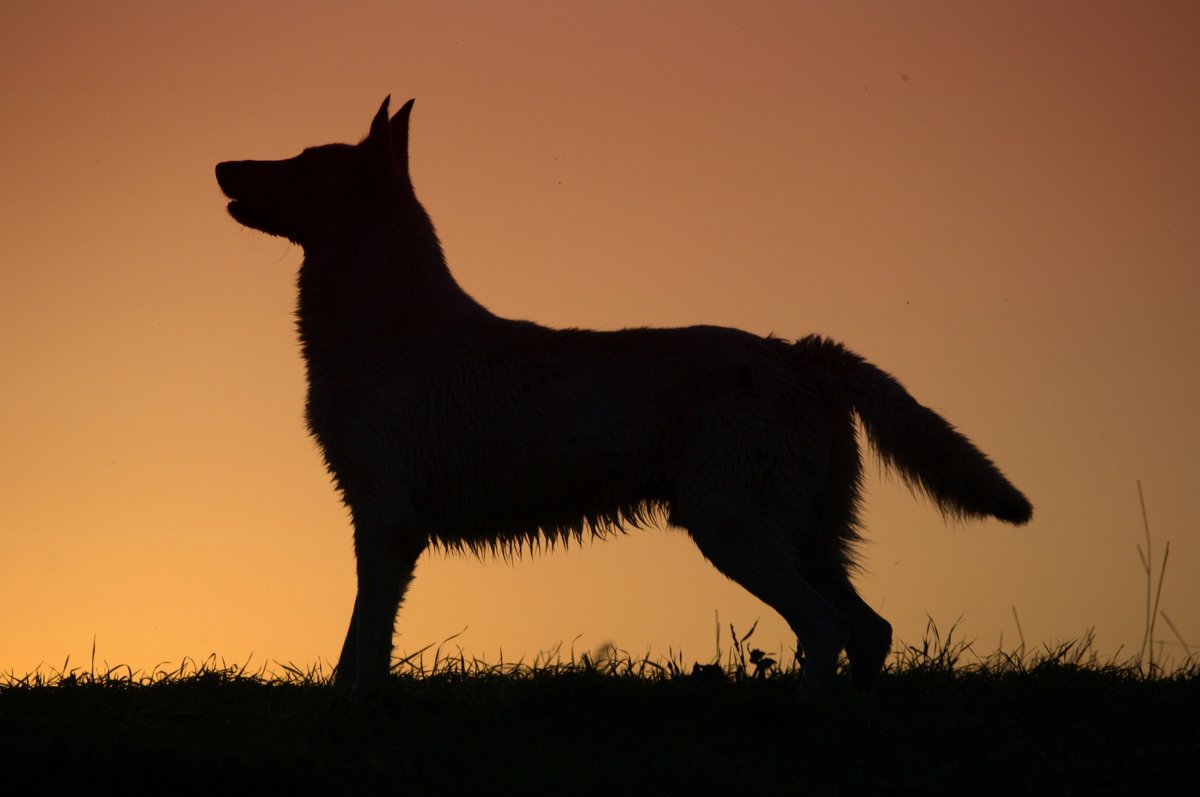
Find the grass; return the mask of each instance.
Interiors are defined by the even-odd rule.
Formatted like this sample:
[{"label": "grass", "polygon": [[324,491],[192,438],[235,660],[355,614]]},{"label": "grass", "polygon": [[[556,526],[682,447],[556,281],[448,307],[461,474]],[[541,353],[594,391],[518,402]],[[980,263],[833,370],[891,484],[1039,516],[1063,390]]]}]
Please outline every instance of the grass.
[{"label": "grass", "polygon": [[351,704],[328,685],[325,672],[287,667],[275,675],[209,660],[149,674],[122,668],[10,677],[0,687],[0,765],[12,783],[23,773],[36,774],[44,792],[81,784],[189,793],[230,787],[317,788],[336,793],[509,791],[517,788],[583,791],[759,794],[995,790],[1071,793],[1133,789],[1194,789],[1200,782],[1200,665],[1191,660],[1171,671],[1100,661],[1086,639],[1033,653],[996,653],[982,657],[932,624],[920,646],[901,647],[873,694],[855,695],[841,675],[829,694],[809,703],[798,700],[800,681],[794,662],[783,667],[749,646],[749,634],[734,637],[723,663],[683,666],[681,660],[651,661],[612,651],[600,658],[549,655],[532,664],[493,665],[427,650],[399,664],[393,683],[364,705]]}]

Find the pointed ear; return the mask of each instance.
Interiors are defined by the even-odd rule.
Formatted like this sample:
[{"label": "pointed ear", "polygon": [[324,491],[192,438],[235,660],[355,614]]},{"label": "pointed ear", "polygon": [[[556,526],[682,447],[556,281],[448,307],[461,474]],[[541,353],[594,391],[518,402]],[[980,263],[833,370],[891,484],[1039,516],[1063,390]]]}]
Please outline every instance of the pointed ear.
[{"label": "pointed ear", "polygon": [[392,158],[399,172],[407,177],[408,171],[408,155],[409,119],[414,102],[411,98],[395,113],[390,122],[390,131]]},{"label": "pointed ear", "polygon": [[390,94],[383,102],[372,122],[368,136],[363,143],[376,167],[385,173],[391,173],[396,165],[392,155],[393,148],[392,133],[388,121],[388,107],[390,100]]}]

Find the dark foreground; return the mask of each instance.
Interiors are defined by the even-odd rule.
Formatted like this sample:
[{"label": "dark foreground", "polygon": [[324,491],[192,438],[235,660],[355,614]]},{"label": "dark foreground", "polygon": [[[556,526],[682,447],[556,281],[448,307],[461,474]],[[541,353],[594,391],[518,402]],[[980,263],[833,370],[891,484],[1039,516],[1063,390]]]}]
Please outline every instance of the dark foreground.
[{"label": "dark foreground", "polygon": [[1190,791],[1200,784],[1200,672],[1194,667],[1167,677],[1144,679],[1136,668],[1055,663],[962,669],[909,663],[887,673],[875,693],[862,697],[844,690],[807,704],[796,701],[797,676],[787,673],[760,679],[710,668],[691,673],[650,669],[651,676],[632,675],[628,666],[606,673],[585,663],[514,674],[485,670],[402,677],[365,705],[350,704],[329,687],[301,675],[286,682],[202,667],[200,672],[139,684],[113,675],[60,677],[45,685],[16,680],[0,688],[0,770],[12,784],[31,774],[41,793],[54,793],[67,785],[149,787],[162,794],[301,787],[335,793],[510,793],[512,789],[618,794],[661,793],[793,794],[1014,792],[1055,794]]}]

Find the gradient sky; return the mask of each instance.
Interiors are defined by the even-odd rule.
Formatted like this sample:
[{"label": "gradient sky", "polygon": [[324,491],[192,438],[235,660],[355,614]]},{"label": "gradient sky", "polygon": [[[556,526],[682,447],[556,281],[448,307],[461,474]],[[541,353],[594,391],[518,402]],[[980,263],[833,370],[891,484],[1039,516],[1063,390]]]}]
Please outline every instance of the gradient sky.
[{"label": "gradient sky", "polygon": [[[337,658],[354,594],[350,525],[303,425],[303,372],[291,320],[300,249],[241,227],[228,217],[211,169],[221,159],[289,157],[310,144],[361,139],[382,97],[414,98],[411,170],[461,285],[496,313],[546,324],[605,328],[710,322],[793,338],[814,331],[838,338],[894,374],[989,453],[1037,507],[1032,525],[944,525],[936,511],[870,465],[861,593],[915,644],[930,617],[985,652],[1017,644],[1016,610],[1029,647],[1077,637],[1092,626],[1103,655],[1136,651],[1143,637],[1145,582],[1136,547],[1144,538],[1136,482],[1144,485],[1156,557],[1172,541],[1161,605],[1193,649],[1200,648],[1200,368],[1200,51],[1194,46],[1200,8],[1195,2],[817,3],[6,3],[0,6],[0,270],[0,673],[88,660],[142,668],[215,654],[228,661],[315,663]],[[714,572],[680,531],[646,531],[512,562],[426,554],[400,618],[398,647],[410,651],[463,630],[448,648],[491,660],[527,658],[558,644],[588,651],[610,641],[636,655],[681,650],[689,661],[714,655],[714,611],[772,651],[794,642],[780,617]]]}]

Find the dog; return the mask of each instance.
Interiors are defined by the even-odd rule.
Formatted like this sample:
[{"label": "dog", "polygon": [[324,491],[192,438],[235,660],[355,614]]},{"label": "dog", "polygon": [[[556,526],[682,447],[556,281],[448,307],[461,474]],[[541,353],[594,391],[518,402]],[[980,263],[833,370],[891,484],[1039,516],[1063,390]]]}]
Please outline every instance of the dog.
[{"label": "dog", "polygon": [[793,342],[715,326],[598,331],[550,328],[494,315],[460,288],[449,270],[430,218],[417,199],[409,175],[410,99],[390,119],[386,98],[361,143],[314,146],[287,160],[220,162],[215,173],[234,221],[302,246],[297,317],[308,382],[306,421],[353,519],[358,591],[334,681],[358,694],[383,684],[390,672],[395,619],[420,554],[430,545],[484,553],[609,533],[660,519],[685,530],[712,565],[780,613],[797,635],[806,690],[821,690],[845,650],[853,683],[866,690],[875,682],[891,649],[892,626],[864,602],[850,580],[860,528],[862,468],[855,416],[882,461],[951,518],[991,516],[1015,525],[1030,521],[1033,506],[984,454],[939,415],[916,402],[896,379],[838,343],[813,334]]}]

